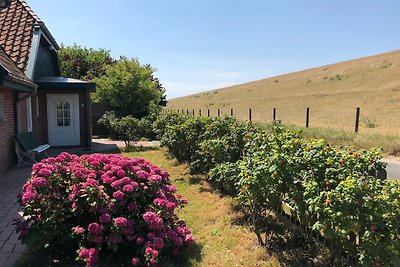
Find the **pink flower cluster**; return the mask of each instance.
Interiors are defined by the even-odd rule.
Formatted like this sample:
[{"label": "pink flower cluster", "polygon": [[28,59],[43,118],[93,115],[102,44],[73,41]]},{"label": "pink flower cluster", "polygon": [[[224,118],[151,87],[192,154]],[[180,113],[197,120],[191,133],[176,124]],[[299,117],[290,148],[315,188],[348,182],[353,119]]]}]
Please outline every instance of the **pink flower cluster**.
[{"label": "pink flower cluster", "polygon": [[[181,207],[187,204],[180,195],[176,194],[176,187],[170,183],[169,174],[141,158],[132,159],[116,155],[95,154],[79,156],[63,153],[55,158],[49,158],[33,166],[31,179],[24,185],[22,194],[18,197],[26,219],[16,221],[17,229],[22,239],[29,239],[30,234],[34,232],[59,231],[53,235],[42,235],[49,237],[62,235],[76,243],[79,253],[78,257],[89,266],[95,266],[99,261],[100,255],[107,255],[107,250],[112,247],[120,249],[128,248],[131,254],[128,260],[132,265],[139,265],[156,266],[161,252],[165,253],[179,254],[181,248],[194,242],[189,230],[183,222],[177,218],[174,212],[176,208]],[[45,241],[50,244],[57,243],[50,240]],[[62,232],[69,228],[71,232]],[[67,222],[69,227],[64,227]]]},{"label": "pink flower cluster", "polygon": [[87,248],[82,248],[79,253],[79,256],[82,260],[86,262],[86,266],[89,267],[91,267],[96,266],[99,260],[98,249],[94,248],[86,249]]}]

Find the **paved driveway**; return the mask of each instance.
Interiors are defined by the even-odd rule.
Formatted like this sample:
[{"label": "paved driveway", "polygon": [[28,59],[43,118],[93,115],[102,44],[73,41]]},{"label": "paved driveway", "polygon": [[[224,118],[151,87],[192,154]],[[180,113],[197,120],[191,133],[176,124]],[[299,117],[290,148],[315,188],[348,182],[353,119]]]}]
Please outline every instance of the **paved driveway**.
[{"label": "paved driveway", "polygon": [[400,180],[400,162],[398,159],[394,158],[384,158],[383,161],[387,163],[386,172],[387,170],[387,175],[388,179],[393,180]]},{"label": "paved driveway", "polygon": [[18,214],[19,206],[16,200],[16,195],[20,193],[24,184],[29,176],[31,171],[31,167],[25,167],[23,168],[15,168],[5,173],[0,175],[0,266],[11,266],[20,256],[24,250],[24,246],[20,242],[14,226],[12,223],[13,219],[21,216]]}]

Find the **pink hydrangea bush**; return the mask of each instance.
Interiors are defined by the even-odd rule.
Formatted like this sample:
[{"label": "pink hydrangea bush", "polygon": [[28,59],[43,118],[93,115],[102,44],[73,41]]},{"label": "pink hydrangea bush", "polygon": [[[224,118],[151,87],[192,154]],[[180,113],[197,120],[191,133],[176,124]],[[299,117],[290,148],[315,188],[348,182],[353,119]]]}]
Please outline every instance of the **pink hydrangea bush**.
[{"label": "pink hydrangea bush", "polygon": [[133,265],[144,266],[157,266],[160,255],[179,254],[182,248],[194,242],[189,229],[175,214],[175,210],[187,204],[180,194],[176,194],[176,187],[171,184],[168,173],[140,158],[132,159],[116,155],[95,154],[79,156],[63,153],[55,158],[48,158],[33,166],[32,176],[24,186],[19,198],[25,220],[16,220],[17,229],[23,242],[40,235],[40,240],[55,251],[64,251],[69,247],[77,253],[77,260],[84,262],[88,266],[95,266],[101,258],[106,261],[113,257],[123,258]]}]

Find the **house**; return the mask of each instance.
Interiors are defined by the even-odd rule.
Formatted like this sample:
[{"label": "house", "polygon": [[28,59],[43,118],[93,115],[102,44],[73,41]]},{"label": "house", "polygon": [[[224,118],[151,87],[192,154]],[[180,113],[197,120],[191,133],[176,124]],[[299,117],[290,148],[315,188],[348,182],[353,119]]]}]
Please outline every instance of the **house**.
[{"label": "house", "polygon": [[59,46],[43,22],[31,9],[24,0],[11,0],[10,6],[0,9],[0,155],[0,173],[16,163],[14,143],[14,136],[18,133],[31,132],[40,143],[48,143],[52,146],[78,146],[91,147],[91,106],[90,93],[96,89],[94,83],[67,78],[60,76],[60,66],[58,56]]}]

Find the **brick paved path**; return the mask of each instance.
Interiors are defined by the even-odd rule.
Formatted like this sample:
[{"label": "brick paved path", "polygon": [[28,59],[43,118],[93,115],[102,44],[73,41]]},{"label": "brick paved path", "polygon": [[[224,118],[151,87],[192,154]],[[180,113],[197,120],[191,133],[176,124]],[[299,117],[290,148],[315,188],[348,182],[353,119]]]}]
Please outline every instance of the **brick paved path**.
[{"label": "brick paved path", "polygon": [[17,202],[16,195],[22,191],[22,187],[29,176],[31,171],[31,167],[26,167],[22,168],[14,168],[3,174],[0,174],[0,266],[5,267],[12,266],[15,261],[20,257],[24,250],[24,246],[18,241],[18,236],[12,223],[13,219],[20,216],[18,213],[19,209],[19,205]]}]

